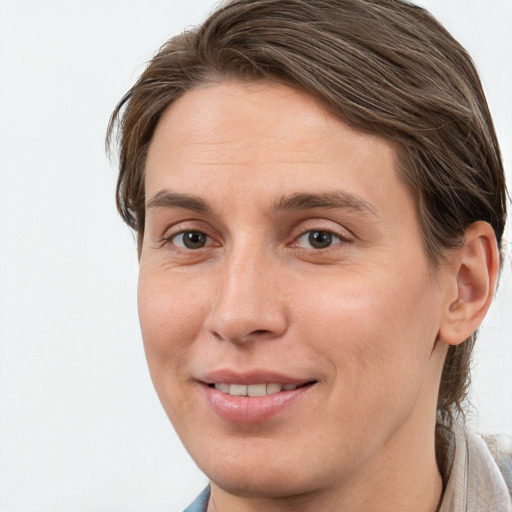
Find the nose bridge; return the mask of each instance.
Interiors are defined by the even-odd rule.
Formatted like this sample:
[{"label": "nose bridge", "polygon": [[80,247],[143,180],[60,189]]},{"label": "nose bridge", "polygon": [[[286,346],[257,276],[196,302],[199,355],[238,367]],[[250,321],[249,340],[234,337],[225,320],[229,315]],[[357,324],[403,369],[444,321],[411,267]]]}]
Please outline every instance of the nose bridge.
[{"label": "nose bridge", "polygon": [[212,301],[212,308],[207,327],[217,338],[239,343],[252,339],[276,337],[283,333],[286,328],[286,318],[285,309],[278,292],[279,284],[276,278],[277,270],[277,262],[275,257],[265,248],[264,244],[256,242],[250,237],[244,237],[231,246],[227,252],[217,276],[217,289]]}]

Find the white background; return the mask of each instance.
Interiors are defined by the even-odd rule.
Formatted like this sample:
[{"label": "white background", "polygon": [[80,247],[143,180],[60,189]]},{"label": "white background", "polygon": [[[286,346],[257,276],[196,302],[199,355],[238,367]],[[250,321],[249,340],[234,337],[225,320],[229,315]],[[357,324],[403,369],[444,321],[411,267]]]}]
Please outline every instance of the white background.
[{"label": "white background", "polygon": [[[200,22],[214,3],[210,0],[116,0],[31,0],[0,0],[0,481],[0,512],[180,511],[207,482],[182,449],[154,393],[145,364],[136,311],[137,262],[134,241],[116,214],[114,203],[115,170],[104,155],[104,134],[110,111],[144,68],[144,64],[167,38],[187,26]],[[423,4],[430,8],[472,53],[483,78],[503,150],[510,185],[512,161],[512,0],[424,0]],[[473,401],[480,414],[473,413],[473,423],[482,430],[512,430],[512,276],[510,255],[506,262],[498,300],[481,331],[475,363]]]}]

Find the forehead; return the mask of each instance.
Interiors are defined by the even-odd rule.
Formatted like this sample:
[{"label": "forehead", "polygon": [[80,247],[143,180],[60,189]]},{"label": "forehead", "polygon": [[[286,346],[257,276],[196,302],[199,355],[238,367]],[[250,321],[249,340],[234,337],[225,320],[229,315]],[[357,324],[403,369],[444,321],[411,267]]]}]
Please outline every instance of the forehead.
[{"label": "forehead", "polygon": [[150,197],[164,188],[175,190],[209,187],[211,194],[235,188],[247,198],[252,193],[289,193],[342,188],[351,193],[361,195],[372,201],[394,193],[396,187],[403,188],[395,169],[396,147],[389,141],[377,136],[363,133],[353,129],[328,112],[312,97],[288,86],[262,82],[253,83],[221,82],[187,92],[170,106],[159,122],[149,149],[146,167],[146,196]]}]

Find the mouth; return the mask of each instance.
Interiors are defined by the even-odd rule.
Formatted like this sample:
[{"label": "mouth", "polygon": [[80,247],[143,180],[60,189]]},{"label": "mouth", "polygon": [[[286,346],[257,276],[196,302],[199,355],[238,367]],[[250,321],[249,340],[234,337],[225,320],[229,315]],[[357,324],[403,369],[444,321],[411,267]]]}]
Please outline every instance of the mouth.
[{"label": "mouth", "polygon": [[247,397],[261,397],[269,395],[273,395],[285,391],[293,391],[299,388],[310,386],[316,383],[316,381],[310,381],[302,384],[282,383],[271,382],[271,383],[246,384],[222,383],[211,383],[207,385],[227,395]]},{"label": "mouth", "polygon": [[225,368],[219,368],[204,374],[197,380],[202,390],[202,395],[213,412],[221,419],[226,422],[239,424],[260,423],[273,419],[289,417],[290,411],[294,411],[298,414],[302,414],[315,403],[314,390],[320,382],[307,377],[264,369],[247,370],[243,372]]}]

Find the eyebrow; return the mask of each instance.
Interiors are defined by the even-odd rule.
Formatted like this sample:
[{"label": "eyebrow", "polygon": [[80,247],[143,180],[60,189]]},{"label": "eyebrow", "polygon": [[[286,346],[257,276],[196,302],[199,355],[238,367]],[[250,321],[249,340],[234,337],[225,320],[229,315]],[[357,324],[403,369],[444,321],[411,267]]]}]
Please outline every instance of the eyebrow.
[{"label": "eyebrow", "polygon": [[167,208],[178,208],[190,210],[199,213],[213,213],[212,209],[205,201],[198,197],[193,195],[172,192],[167,190],[162,190],[158,192],[150,199],[146,203],[146,209]]},{"label": "eyebrow", "polygon": [[343,191],[333,191],[335,192],[315,193],[298,193],[287,196],[284,196],[274,203],[272,210],[277,212],[283,210],[287,211],[292,210],[305,210],[317,208],[338,209],[348,209],[378,217],[377,210],[369,203],[357,195]]},{"label": "eyebrow", "polygon": [[[379,217],[378,213],[372,205],[357,195],[343,191],[333,191],[335,192],[313,193],[297,193],[286,196],[283,196],[272,205],[272,212],[315,209],[316,208],[339,209],[348,209]],[[190,210],[199,213],[214,213],[212,208],[202,199],[195,195],[172,192],[168,190],[161,190],[154,195],[146,204],[146,209],[169,208],[178,208]]]}]

